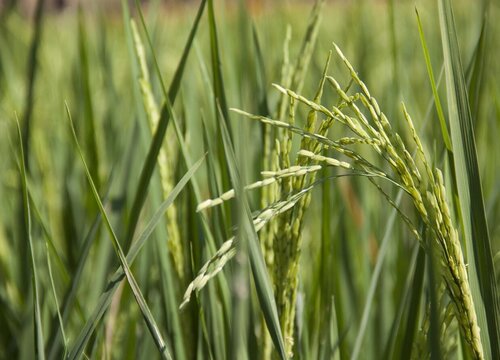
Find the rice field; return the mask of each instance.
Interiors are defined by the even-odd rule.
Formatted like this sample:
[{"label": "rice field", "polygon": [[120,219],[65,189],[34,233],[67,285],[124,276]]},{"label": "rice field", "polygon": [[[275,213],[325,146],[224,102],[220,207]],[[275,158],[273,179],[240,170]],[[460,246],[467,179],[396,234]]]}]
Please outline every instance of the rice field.
[{"label": "rice field", "polygon": [[56,13],[38,1],[32,14],[5,7],[0,10],[0,356],[5,359],[447,359],[500,359],[500,300],[497,289],[500,279],[500,63],[496,60],[500,43],[500,4],[494,1],[329,1],[243,2],[196,0],[183,5],[123,2],[115,8],[94,1]]}]

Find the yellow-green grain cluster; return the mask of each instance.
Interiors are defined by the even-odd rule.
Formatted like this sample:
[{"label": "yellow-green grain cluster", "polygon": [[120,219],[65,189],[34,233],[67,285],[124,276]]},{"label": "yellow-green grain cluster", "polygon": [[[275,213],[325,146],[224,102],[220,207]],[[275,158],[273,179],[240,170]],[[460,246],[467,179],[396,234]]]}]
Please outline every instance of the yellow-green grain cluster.
[{"label": "yellow-green grain cluster", "polygon": [[[483,353],[478,324],[471,294],[463,255],[455,226],[452,221],[441,171],[431,166],[426,158],[423,146],[408,113],[403,104],[403,113],[406,124],[412,136],[417,156],[413,157],[402,138],[392,127],[388,119],[339,48],[335,45],[335,50],[350,73],[352,81],[361,91],[349,96],[334,78],[324,74],[316,97],[312,101],[292,90],[276,85],[277,89],[290,98],[290,122],[286,122],[239,112],[251,118],[302,136],[301,149],[298,153],[297,166],[304,166],[319,162],[328,165],[365,174],[397,210],[412,232],[424,247],[433,246],[440,261],[440,270],[455,308],[455,316],[475,358],[482,359]],[[308,195],[299,201],[294,209],[280,218],[280,234],[274,240],[276,298],[285,339],[292,339],[297,283],[298,260],[300,255],[302,219],[310,199]],[[396,185],[405,191],[410,198],[432,241],[426,244],[411,221],[374,179],[380,178]],[[391,174],[386,173],[349,146],[367,146],[377,153],[391,168]],[[355,136],[332,141],[326,137],[327,130],[336,122],[346,126]],[[327,106],[320,104],[325,78],[339,97],[340,101],[336,106]],[[314,174],[308,178],[304,175],[289,179],[284,191],[295,192],[314,181]],[[295,102],[305,104],[309,109],[304,130],[295,126]],[[351,161],[345,161],[320,154],[322,149],[331,149]],[[326,117],[316,129],[317,115]],[[287,349],[290,354],[293,344],[289,343]],[[282,150],[289,151],[289,146],[282,146]]]},{"label": "yellow-green grain cluster", "polygon": [[[353,96],[347,95],[333,77],[326,77],[341,99],[340,106],[327,107],[305,98],[288,89],[278,88],[292,98],[308,106],[312,111],[321,113],[345,125],[355,134],[357,138],[330,143],[326,141],[325,147],[332,149],[351,159],[352,163],[316,154],[304,148],[299,154],[306,158],[322,162],[332,166],[363,171],[386,179],[398,185],[410,196],[418,214],[431,236],[432,243],[421,245],[436,247],[440,261],[441,272],[456,310],[455,314],[461,330],[475,358],[480,359],[484,357],[477,320],[469,285],[464,259],[457,233],[452,221],[446,198],[446,192],[441,171],[431,166],[425,156],[423,147],[407,111],[403,106],[404,119],[412,135],[417,154],[416,161],[411,154],[399,134],[395,131],[364,83],[359,78],[352,66],[344,56],[338,47],[334,47],[350,73],[352,79],[361,91]],[[368,145],[386,161],[392,170],[392,175],[383,173],[359,154],[345,146],[356,143]],[[301,216],[301,207],[308,205],[305,198],[294,212]],[[405,218],[413,233],[420,237],[407,217]],[[303,138],[303,144],[307,144],[313,137]],[[293,229],[292,234],[299,234],[300,227]],[[370,119],[365,116],[361,108],[369,113]],[[305,130],[309,133],[315,130],[310,128]],[[423,173],[419,168],[418,161],[423,168]],[[324,136],[325,134],[318,131],[317,135]],[[287,254],[293,257],[294,253]]]}]

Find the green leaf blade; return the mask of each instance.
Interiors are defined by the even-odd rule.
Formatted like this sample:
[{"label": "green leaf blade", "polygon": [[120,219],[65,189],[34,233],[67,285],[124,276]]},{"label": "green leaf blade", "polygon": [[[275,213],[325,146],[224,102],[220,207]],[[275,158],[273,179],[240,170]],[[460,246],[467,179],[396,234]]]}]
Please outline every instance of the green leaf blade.
[{"label": "green leaf blade", "polygon": [[[499,338],[500,310],[495,280],[490,238],[486,218],[474,135],[473,124],[466,84],[461,61],[452,7],[450,0],[439,0],[440,23],[447,81],[449,115],[455,167],[455,174],[460,202],[460,211],[463,222],[463,229],[467,249],[469,281],[481,331],[481,336],[486,358],[492,358],[496,359],[500,357]],[[490,311],[492,316],[486,316],[486,310]]]}]

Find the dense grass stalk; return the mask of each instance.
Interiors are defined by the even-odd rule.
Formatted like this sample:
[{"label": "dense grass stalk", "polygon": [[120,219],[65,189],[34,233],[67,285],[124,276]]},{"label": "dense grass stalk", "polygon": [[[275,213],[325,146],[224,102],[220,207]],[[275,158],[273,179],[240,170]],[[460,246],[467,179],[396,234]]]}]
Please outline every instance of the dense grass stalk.
[{"label": "dense grass stalk", "polygon": [[[125,248],[131,244],[135,230],[138,221],[141,208],[145,200],[147,184],[151,178],[152,174],[166,129],[171,111],[169,107],[170,101],[174,100],[179,90],[181,79],[184,72],[186,61],[191,48],[191,45],[197,30],[199,22],[205,6],[205,1],[202,1],[190,33],[182,56],[171,84],[168,94],[168,99],[163,107],[157,130],[146,161],[143,167],[138,188],[136,192],[128,225],[125,241]],[[70,355],[73,358],[79,356],[83,351],[91,335],[95,330],[97,321],[102,318],[104,312],[110,304],[112,295],[116,289],[118,284],[123,278],[123,273],[115,275],[115,281],[112,282],[113,286],[103,293],[95,309],[86,325],[80,333]],[[133,258],[137,254],[138,248],[132,247],[129,252]]]},{"label": "dense grass stalk", "polygon": [[[132,32],[134,39],[136,54],[140,70],[140,76],[139,80],[143,99],[143,106],[148,119],[148,123],[152,134],[157,127],[160,116],[157,104],[153,94],[149,75],[148,66],[146,59],[145,50],[136,26],[132,20],[131,25]],[[169,250],[178,276],[183,281],[185,274],[186,265],[184,257],[184,252],[177,223],[177,211],[175,206],[172,206],[168,209],[166,214]],[[158,165],[160,173],[162,191],[165,197],[170,193],[173,187],[173,177],[175,174],[171,169],[175,167],[174,160],[177,154],[177,150],[173,145],[172,139],[167,139],[161,149],[158,155]]]},{"label": "dense grass stalk", "polygon": [[183,76],[187,60],[195,34],[196,34],[201,16],[205,8],[206,1],[202,0],[199,9],[192,27],[182,55],[168,91],[168,98],[163,104],[155,133],[145,162],[142,169],[138,187],[135,194],[127,230],[127,234],[125,238],[125,249],[129,248],[135,232],[141,210],[146,198],[146,189],[148,188],[159,153],[160,152],[170,118],[170,112],[169,108],[174,104],[180,87],[181,80]]}]

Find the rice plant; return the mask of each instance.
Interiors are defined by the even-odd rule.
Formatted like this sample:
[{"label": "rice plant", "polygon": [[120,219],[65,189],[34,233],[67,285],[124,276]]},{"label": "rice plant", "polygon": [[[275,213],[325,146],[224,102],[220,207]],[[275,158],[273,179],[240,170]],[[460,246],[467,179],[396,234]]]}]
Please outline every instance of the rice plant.
[{"label": "rice plant", "polygon": [[0,163],[0,358],[235,359],[495,359],[500,358],[498,276],[499,226],[498,132],[500,117],[497,52],[500,9],[496,3],[441,0],[413,3],[389,1],[249,3],[202,0],[184,5],[122,1],[118,9],[106,3],[85,3],[56,13],[49,2],[39,0],[31,16],[21,0],[0,8],[0,148],[4,154]]}]

